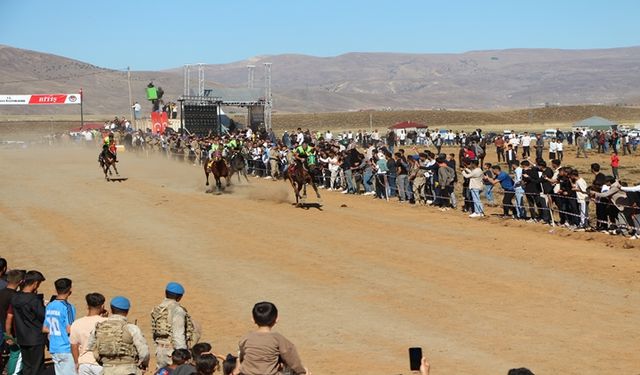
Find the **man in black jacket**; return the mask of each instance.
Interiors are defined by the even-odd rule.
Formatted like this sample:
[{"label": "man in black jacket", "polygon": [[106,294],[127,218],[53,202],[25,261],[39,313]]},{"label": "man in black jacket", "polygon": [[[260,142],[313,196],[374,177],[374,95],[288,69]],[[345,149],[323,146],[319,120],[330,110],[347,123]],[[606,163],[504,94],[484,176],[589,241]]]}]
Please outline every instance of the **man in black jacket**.
[{"label": "man in black jacket", "polygon": [[14,319],[16,334],[16,339],[21,349],[23,367],[22,372],[23,375],[39,375],[43,370],[45,341],[42,331],[45,315],[45,308],[42,294],[38,294],[38,289],[40,285],[45,279],[41,272],[35,271],[28,271],[23,282],[22,290],[14,295],[11,300],[11,305],[13,309]]},{"label": "man in black jacket", "polygon": [[[528,160],[525,160],[520,163],[523,169],[523,182],[525,183],[524,188],[532,220],[538,219],[543,221],[548,224],[551,221],[549,211],[544,198],[539,195],[542,193],[541,182],[541,174],[538,168],[531,165]],[[538,208],[538,212],[536,212],[536,207]]]}]

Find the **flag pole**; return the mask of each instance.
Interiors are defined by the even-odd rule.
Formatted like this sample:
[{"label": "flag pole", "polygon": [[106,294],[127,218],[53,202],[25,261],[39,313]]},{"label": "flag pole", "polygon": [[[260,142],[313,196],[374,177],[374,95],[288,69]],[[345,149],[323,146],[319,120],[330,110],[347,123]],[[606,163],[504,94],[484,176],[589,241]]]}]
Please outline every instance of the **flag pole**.
[{"label": "flag pole", "polygon": [[81,87],[79,92],[80,96],[80,113],[81,129],[85,128],[84,127],[83,108],[83,102],[84,100],[83,95],[83,91]]}]

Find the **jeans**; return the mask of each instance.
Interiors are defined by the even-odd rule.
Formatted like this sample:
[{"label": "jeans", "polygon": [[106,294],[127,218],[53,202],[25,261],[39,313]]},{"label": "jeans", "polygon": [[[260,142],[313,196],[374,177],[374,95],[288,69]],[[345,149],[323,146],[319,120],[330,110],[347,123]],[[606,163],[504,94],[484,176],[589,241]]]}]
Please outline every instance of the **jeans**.
[{"label": "jeans", "polygon": [[54,367],[56,375],[69,374],[75,374],[75,363],[73,357],[71,353],[52,353],[51,356],[54,363]]},{"label": "jeans", "polygon": [[494,186],[492,185],[485,184],[484,187],[484,194],[487,200],[490,205],[494,204],[494,199],[493,190]]},{"label": "jeans", "polygon": [[356,189],[354,185],[353,177],[353,173],[351,169],[348,169],[344,171],[344,174],[347,185],[347,189],[349,193],[355,193]]},{"label": "jeans", "polygon": [[398,195],[397,192],[396,180],[396,176],[395,173],[390,173],[386,176],[388,177],[388,181],[389,197],[394,197]]},{"label": "jeans", "polygon": [[484,214],[483,207],[483,206],[480,200],[480,189],[470,189],[471,196],[473,201],[474,211],[474,213],[479,214]]},{"label": "jeans", "polygon": [[363,176],[363,183],[365,191],[366,192],[370,192],[373,190],[371,182],[373,176],[371,168],[368,167],[364,169]]},{"label": "jeans", "polygon": [[515,190],[515,202],[516,214],[517,218],[521,218],[522,219],[526,218],[526,213],[523,200],[524,196],[525,193],[523,188],[521,187],[516,187]]},{"label": "jeans", "polygon": [[398,189],[398,195],[400,200],[409,200],[410,198],[408,192],[408,176],[405,174],[401,175],[396,176],[396,181]]}]

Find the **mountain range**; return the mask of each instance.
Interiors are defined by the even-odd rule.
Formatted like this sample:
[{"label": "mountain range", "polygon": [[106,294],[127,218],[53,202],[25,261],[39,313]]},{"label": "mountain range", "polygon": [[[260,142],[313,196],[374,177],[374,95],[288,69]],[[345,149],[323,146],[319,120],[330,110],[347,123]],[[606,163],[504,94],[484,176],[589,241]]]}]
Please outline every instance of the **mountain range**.
[{"label": "mountain range", "polygon": [[[640,104],[640,47],[584,50],[525,49],[482,51],[450,54],[350,53],[334,57],[319,57],[291,54],[255,57],[234,63],[205,65],[205,87],[247,87],[247,64],[255,65],[255,87],[264,87],[264,62],[272,62],[272,86],[275,112],[321,112],[399,109],[475,109],[486,110],[537,107],[545,105],[602,104]],[[113,70],[59,56],[0,45],[0,94],[65,93],[83,89],[85,113],[108,116],[128,114],[129,103],[126,71]],[[132,98],[141,102],[147,112],[151,108],[144,99],[144,88],[151,81],[165,90],[165,99],[174,100],[183,93],[183,68],[160,71],[131,71]],[[35,114],[72,113],[78,109],[65,107],[29,108],[25,106],[2,106],[0,114]],[[197,72],[193,69],[191,87],[197,87]]]}]

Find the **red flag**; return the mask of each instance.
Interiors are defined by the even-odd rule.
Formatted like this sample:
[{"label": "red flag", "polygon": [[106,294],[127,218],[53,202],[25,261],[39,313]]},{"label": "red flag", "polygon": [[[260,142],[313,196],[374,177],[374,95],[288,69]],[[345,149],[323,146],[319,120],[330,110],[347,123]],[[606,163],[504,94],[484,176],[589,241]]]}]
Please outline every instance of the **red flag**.
[{"label": "red flag", "polygon": [[167,112],[162,112],[161,117],[161,131],[163,135],[168,125],[168,116]]},{"label": "red flag", "polygon": [[159,113],[155,111],[151,113],[152,131],[155,134],[162,134],[163,132],[161,117]]}]

